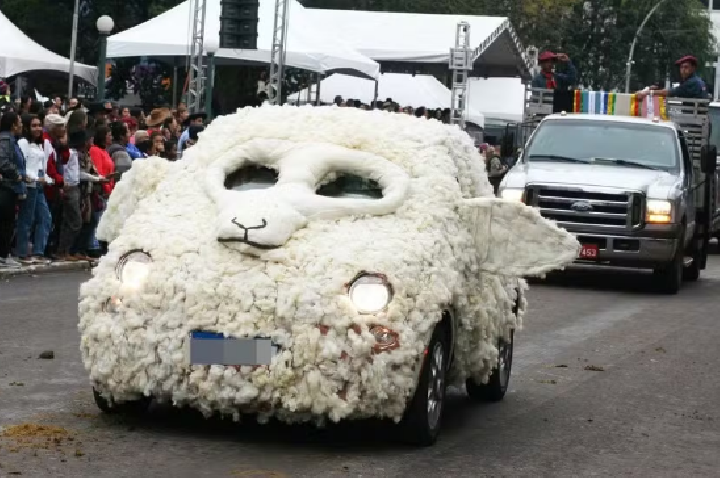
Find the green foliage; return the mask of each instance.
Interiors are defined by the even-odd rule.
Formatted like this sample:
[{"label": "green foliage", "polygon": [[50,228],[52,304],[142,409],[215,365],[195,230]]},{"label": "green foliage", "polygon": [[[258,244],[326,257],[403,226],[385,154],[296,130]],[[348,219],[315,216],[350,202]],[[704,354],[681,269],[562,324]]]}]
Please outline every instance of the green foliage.
[{"label": "green foliage", "polygon": [[[579,70],[581,84],[598,88],[624,87],[626,66],[630,47],[638,27],[658,0],[301,0],[306,7],[342,9],[364,9],[382,11],[402,11],[418,13],[445,13],[505,16],[509,18],[524,45],[568,53]],[[710,23],[700,0],[666,0],[649,20],[638,39],[632,70],[632,87],[639,88],[650,84],[663,83],[667,72],[675,74],[674,61],[687,53],[696,56],[701,66],[713,57],[715,41],[712,37]],[[699,73],[705,73],[702,66]]]}]

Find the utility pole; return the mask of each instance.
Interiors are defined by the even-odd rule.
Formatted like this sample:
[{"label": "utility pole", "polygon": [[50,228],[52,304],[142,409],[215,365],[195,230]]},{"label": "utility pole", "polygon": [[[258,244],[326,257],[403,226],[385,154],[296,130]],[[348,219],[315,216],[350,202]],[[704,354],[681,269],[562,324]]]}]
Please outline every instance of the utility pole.
[{"label": "utility pole", "polygon": [[191,113],[196,113],[202,110],[202,101],[204,77],[204,29],[206,17],[206,12],[207,0],[191,0],[190,12],[193,17],[192,25],[193,31],[192,33],[190,55],[188,59],[188,72],[187,107]]}]

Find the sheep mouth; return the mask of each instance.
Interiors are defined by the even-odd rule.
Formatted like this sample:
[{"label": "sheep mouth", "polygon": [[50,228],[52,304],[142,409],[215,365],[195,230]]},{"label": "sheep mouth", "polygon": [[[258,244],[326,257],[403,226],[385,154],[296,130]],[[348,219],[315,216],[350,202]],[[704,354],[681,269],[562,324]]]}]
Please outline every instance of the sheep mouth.
[{"label": "sheep mouth", "polygon": [[217,238],[218,242],[223,243],[230,243],[245,244],[254,248],[262,250],[270,250],[277,249],[281,247],[280,245],[264,244],[259,243],[252,241],[248,241],[242,238]]}]

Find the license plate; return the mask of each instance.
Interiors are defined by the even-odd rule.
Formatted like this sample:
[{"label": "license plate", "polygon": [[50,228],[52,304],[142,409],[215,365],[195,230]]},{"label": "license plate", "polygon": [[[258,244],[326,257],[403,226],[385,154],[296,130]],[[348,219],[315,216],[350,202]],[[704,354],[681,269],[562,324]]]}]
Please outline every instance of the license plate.
[{"label": "license plate", "polygon": [[245,338],[227,337],[221,333],[201,331],[191,331],[189,343],[189,357],[191,365],[255,366],[270,365],[272,358],[278,353],[279,347],[268,338]]},{"label": "license plate", "polygon": [[579,257],[581,259],[598,259],[598,253],[599,249],[597,245],[582,245],[581,252],[580,250]]}]

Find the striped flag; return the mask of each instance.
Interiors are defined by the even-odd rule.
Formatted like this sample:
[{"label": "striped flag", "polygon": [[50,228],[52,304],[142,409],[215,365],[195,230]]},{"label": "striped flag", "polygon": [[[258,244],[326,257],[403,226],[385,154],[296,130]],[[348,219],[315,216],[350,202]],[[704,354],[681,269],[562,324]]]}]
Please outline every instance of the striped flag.
[{"label": "striped flag", "polygon": [[666,98],[649,95],[643,99],[639,99],[636,94],[628,94],[599,91],[578,90],[574,91],[573,113],[628,116],[651,118],[658,117],[667,120],[667,105]]}]

